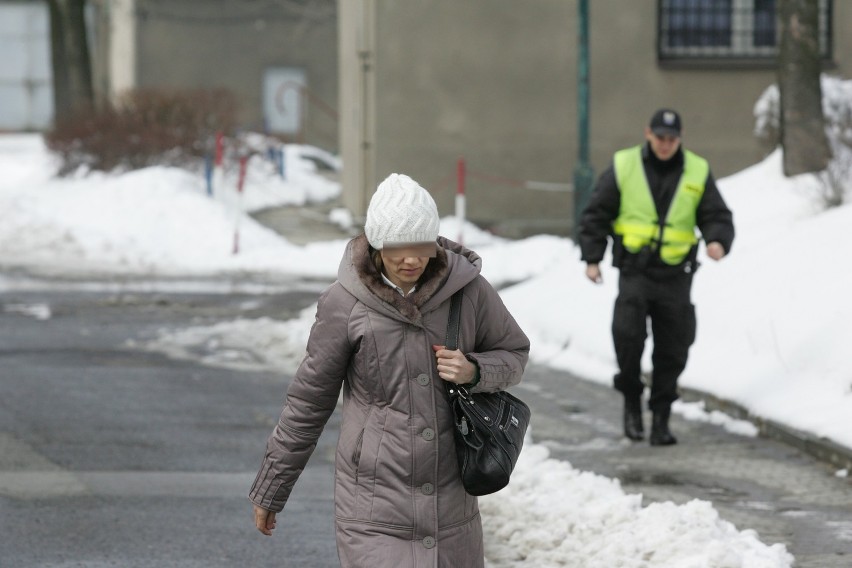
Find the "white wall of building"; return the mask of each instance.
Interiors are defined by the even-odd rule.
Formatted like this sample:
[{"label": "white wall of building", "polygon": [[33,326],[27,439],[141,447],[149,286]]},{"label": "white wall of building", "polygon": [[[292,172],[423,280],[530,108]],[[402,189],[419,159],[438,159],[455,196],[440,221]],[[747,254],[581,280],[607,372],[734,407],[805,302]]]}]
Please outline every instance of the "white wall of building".
[{"label": "white wall of building", "polygon": [[0,2],[0,99],[0,130],[39,130],[48,126],[53,118],[52,77],[50,53],[49,16],[47,3],[23,2]]}]

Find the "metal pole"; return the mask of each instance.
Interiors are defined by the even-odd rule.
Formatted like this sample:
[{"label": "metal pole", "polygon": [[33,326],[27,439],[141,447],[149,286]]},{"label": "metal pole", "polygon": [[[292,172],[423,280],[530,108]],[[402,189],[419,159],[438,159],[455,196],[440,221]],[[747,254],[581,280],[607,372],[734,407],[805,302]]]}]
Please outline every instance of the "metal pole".
[{"label": "metal pole", "polygon": [[466,213],[466,198],[465,194],[466,176],[466,163],[464,157],[460,157],[457,162],[457,189],[455,201],[455,214],[459,224],[457,241],[459,245],[464,243],[464,228]]},{"label": "metal pole", "polygon": [[578,110],[578,159],[574,172],[574,222],[573,231],[576,240],[578,234],[580,217],[589,199],[594,181],[594,172],[589,162],[589,54],[588,39],[589,5],[588,0],[578,0],[578,89],[577,94]]}]

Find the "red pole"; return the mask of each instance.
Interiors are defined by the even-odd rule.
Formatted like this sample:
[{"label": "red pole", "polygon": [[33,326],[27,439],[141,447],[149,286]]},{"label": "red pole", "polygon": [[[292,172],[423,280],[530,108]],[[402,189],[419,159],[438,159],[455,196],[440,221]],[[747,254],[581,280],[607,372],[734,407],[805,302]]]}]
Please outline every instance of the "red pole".
[{"label": "red pole", "polygon": [[237,190],[239,194],[243,193],[244,182],[245,180],[247,168],[248,156],[241,156],[239,159],[239,170],[238,185]]},{"label": "red pole", "polygon": [[217,130],[215,138],[215,165],[220,167],[223,163],[223,133]]},{"label": "red pole", "polygon": [[463,245],[463,234],[464,230],[466,202],[465,197],[466,169],[466,163],[464,157],[459,157],[457,164],[457,189],[455,201],[456,216],[459,223],[458,243]]},{"label": "red pole", "polygon": [[215,147],[213,171],[212,188],[211,194],[217,192],[222,191],[224,180],[224,170],[223,166],[224,148],[223,132],[217,131],[215,135]]}]

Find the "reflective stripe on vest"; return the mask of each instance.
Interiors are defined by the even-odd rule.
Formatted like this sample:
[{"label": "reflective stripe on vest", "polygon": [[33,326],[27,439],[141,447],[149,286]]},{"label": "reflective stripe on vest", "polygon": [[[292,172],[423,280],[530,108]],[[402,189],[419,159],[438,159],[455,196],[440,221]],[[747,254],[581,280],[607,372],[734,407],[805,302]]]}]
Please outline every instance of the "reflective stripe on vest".
[{"label": "reflective stripe on vest", "polygon": [[612,225],[615,234],[620,235],[624,246],[630,253],[637,253],[646,245],[655,249],[659,248],[660,257],[666,264],[677,265],[685,259],[693,245],[699,241],[695,233],[696,223],[696,211],[703,194],[706,181],[709,174],[709,165],[705,159],[684,149],[684,168],[666,217],[661,240],[660,235],[660,223],[650,188],[645,173],[642,158],[642,145],[617,151],[613,159],[616,181],[621,195],[619,216]]}]

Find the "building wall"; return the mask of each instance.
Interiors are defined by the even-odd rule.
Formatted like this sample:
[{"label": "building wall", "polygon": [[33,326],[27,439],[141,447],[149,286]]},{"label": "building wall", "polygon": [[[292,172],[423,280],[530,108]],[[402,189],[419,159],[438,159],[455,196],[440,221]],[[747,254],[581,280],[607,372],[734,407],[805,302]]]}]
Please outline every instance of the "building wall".
[{"label": "building wall", "polygon": [[[367,162],[359,180],[344,180],[344,192],[360,196],[351,203],[363,203],[379,181],[390,172],[407,172],[432,191],[442,215],[453,213],[455,161],[464,155],[468,166],[467,215],[474,222],[511,236],[543,231],[566,234],[572,230],[573,194],[526,188],[530,181],[570,184],[577,159],[577,1],[539,0],[525,3],[521,10],[515,0],[439,0],[404,2],[358,0],[366,14],[350,21],[341,13],[341,26],[365,27],[373,26],[374,44],[359,48],[370,53],[370,67],[357,78],[368,85],[364,103],[376,109],[363,119],[373,126],[372,152],[354,156]],[[656,107],[671,106],[681,111],[684,123],[684,145],[708,158],[715,177],[724,177],[760,160],[766,151],[753,136],[753,106],[765,88],[775,81],[774,69],[689,69],[660,67],[656,56],[657,0],[596,0],[589,2],[590,80],[590,158],[596,175],[608,165],[614,149],[641,142],[645,125]],[[828,72],[850,77],[850,60],[843,60],[852,40],[852,2],[834,2],[834,54],[837,65]],[[355,87],[350,78],[340,85],[342,91]],[[352,167],[352,156],[343,155],[346,167]],[[356,45],[340,45],[342,54]],[[342,131],[345,147],[350,128]]]},{"label": "building wall", "polygon": [[362,218],[368,206],[369,194],[365,188],[375,187],[374,158],[375,122],[372,118],[375,114],[375,80],[374,65],[375,47],[374,26],[375,0],[349,0],[339,4],[338,39],[340,69],[339,80],[340,122],[340,150],[346,162],[341,172],[341,181],[343,188],[343,206]]},{"label": "building wall", "polygon": [[442,215],[453,213],[456,163],[460,156],[465,158],[468,175],[466,186],[468,217],[482,224],[524,224],[547,230],[549,219],[563,220],[571,215],[569,193],[528,190],[521,186],[527,180],[568,183],[571,177],[573,158],[568,152],[576,132],[575,99],[575,44],[573,3],[556,0],[539,0],[520,9],[514,0],[402,2],[382,2],[376,2],[375,152],[377,181],[392,172],[407,172],[432,191]]},{"label": "building wall", "polygon": [[754,124],[753,106],[764,89],[774,82],[774,69],[667,69],[659,66],[656,57],[656,2],[652,0],[631,1],[632,10],[626,10],[615,0],[591,3],[590,22],[607,20],[607,25],[619,30],[616,42],[611,35],[592,23],[590,44],[592,76],[591,86],[592,159],[597,172],[606,166],[613,150],[642,140],[643,130],[655,109],[664,106],[672,107],[680,111],[683,121],[683,145],[708,158],[715,176],[720,177],[736,171],[761,159],[761,149],[751,132]]},{"label": "building wall", "polygon": [[283,0],[271,0],[264,2],[235,2],[227,0],[210,0],[203,2],[184,0],[136,0],[136,79],[138,87],[197,88],[225,87],[237,95],[240,105],[240,121],[246,129],[264,129],[263,92],[264,72],[270,68],[295,68],[304,70],[307,88],[302,104],[306,105],[303,132],[289,139],[316,145],[336,153],[338,146],[338,116],[337,3],[333,0],[324,0],[306,3]]},{"label": "building wall", "polygon": [[[683,144],[708,158],[715,177],[724,177],[755,163],[765,156],[766,150],[754,136],[753,106],[765,89],[776,82],[775,68],[727,68],[691,69],[661,67],[656,60],[656,0],[631,1],[630,8],[617,0],[596,0],[590,3],[592,74],[591,86],[592,160],[597,171],[606,165],[613,149],[635,143],[655,107],[670,106],[682,111],[684,125]],[[852,78],[852,59],[848,58],[852,28],[852,3],[835,1],[834,5],[834,59],[837,64],[825,72]],[[604,21],[619,31],[616,42],[610,33],[594,22]]]},{"label": "building wall", "polygon": [[47,3],[0,0],[0,51],[3,55],[0,59],[0,130],[38,130],[48,127],[53,117],[53,103],[52,72],[50,60],[50,30]]}]

